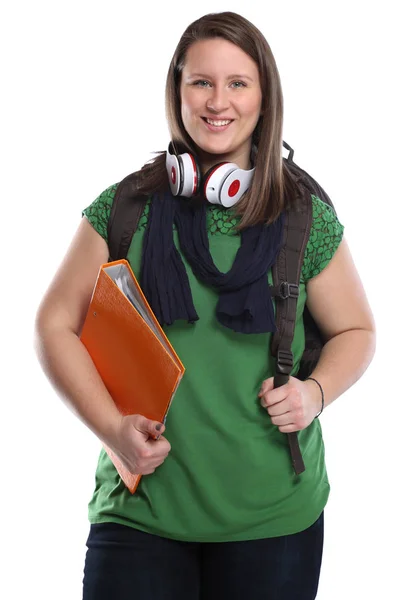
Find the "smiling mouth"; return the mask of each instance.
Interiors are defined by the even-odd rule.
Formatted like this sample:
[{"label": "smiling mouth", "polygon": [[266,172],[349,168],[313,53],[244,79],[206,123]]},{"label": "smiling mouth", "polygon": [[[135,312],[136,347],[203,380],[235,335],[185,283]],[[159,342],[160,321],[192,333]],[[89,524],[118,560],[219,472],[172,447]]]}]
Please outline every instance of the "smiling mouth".
[{"label": "smiling mouth", "polygon": [[209,119],[205,117],[202,117],[203,120],[210,125],[214,127],[223,127],[228,125],[234,121],[230,119],[226,120],[219,120]]}]

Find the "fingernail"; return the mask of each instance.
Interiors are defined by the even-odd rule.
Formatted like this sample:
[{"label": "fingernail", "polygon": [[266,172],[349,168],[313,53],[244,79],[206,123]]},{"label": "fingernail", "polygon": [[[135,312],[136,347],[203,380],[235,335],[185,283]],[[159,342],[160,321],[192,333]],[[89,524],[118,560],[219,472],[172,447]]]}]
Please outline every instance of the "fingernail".
[{"label": "fingernail", "polygon": [[156,430],[160,431],[162,427],[162,424],[157,424],[156,426]]}]

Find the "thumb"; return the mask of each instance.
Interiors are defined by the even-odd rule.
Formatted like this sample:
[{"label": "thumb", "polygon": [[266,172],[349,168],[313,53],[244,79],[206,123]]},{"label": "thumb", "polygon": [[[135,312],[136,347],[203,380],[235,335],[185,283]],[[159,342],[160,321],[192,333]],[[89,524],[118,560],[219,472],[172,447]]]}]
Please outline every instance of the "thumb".
[{"label": "thumb", "polygon": [[152,420],[147,418],[142,415],[137,415],[134,424],[134,428],[143,433],[147,433],[156,439],[162,434],[165,429],[164,424],[159,422],[160,421]]},{"label": "thumb", "polygon": [[274,389],[274,378],[272,377],[263,381],[262,385],[259,392],[258,397],[262,397],[265,393]]}]

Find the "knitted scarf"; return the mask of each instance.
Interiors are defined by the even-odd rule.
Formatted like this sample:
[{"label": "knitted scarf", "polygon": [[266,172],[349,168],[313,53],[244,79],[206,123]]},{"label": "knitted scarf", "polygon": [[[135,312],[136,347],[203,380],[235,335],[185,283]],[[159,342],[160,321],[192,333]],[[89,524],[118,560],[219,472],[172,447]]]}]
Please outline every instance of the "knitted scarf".
[{"label": "knitted scarf", "polygon": [[241,232],[241,243],[229,273],[222,273],[217,269],[210,254],[206,222],[207,203],[174,196],[169,192],[154,194],[150,206],[148,222],[144,237],[140,282],[143,291],[160,324],[169,325],[182,318],[193,324],[199,319],[193,302],[191,290],[185,267],[173,239],[173,223],[177,225],[180,247],[196,277],[202,282],[214,288],[218,293],[219,297],[216,309],[216,318],[224,326],[242,334],[272,332],[276,330],[272,298],[270,294],[267,273],[275,261],[282,244],[284,224],[284,213],[272,225],[258,225],[247,228]]}]

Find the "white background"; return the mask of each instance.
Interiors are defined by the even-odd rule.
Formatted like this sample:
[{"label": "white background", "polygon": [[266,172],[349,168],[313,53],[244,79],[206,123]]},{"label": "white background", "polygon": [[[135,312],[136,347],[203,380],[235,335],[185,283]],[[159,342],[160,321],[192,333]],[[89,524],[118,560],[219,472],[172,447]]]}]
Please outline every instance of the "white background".
[{"label": "white background", "polygon": [[62,2],[40,0],[2,5],[1,68],[2,223],[0,240],[2,257],[2,302],[1,543],[3,558],[0,596],[7,600],[36,597],[46,600],[73,600],[81,597],[82,574],[88,530],[87,505],[94,488],[94,474],[100,443],[61,403],[41,370],[32,347],[34,317],[38,305],[79,224],[82,210],[105,188],[141,166],[156,151],[166,149],[168,137],[164,114],[164,87],[167,68],[178,40],[189,23],[209,11],[236,10],[260,28],[272,47],[281,76],[285,103],[284,138],[295,150],[294,160],[319,181],[333,200],[371,304],[378,328],[378,353],[364,377],[322,415],[328,469],[332,490],[326,510],[325,548],[318,600],[413,598],[415,517],[413,428],[415,392],[413,382],[415,337],[414,316],[414,228],[415,50],[410,1],[282,2],[211,1],[206,7],[195,2],[82,1]]}]

